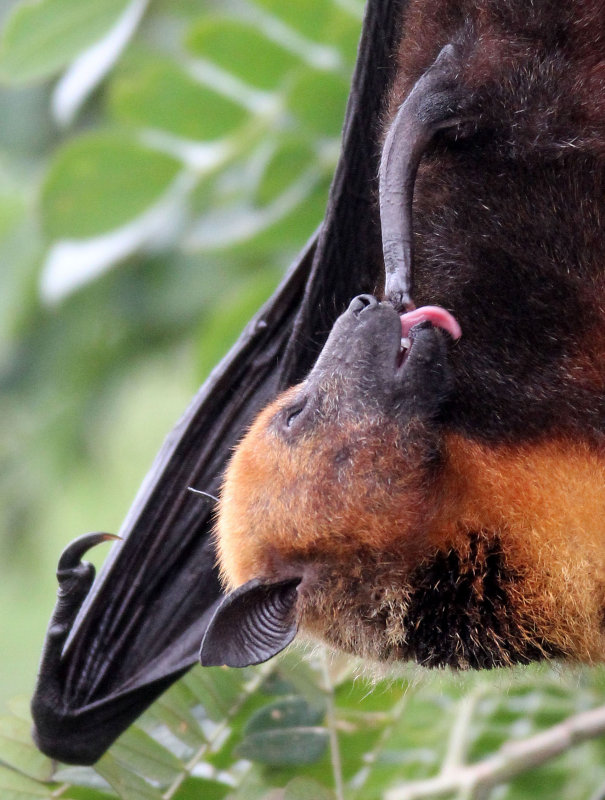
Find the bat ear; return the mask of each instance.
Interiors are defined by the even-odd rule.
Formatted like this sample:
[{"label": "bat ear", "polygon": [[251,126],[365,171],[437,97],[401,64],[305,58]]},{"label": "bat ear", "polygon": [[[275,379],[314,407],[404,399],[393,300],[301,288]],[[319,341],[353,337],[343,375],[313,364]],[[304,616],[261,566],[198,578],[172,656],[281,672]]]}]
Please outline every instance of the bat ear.
[{"label": "bat ear", "polygon": [[219,666],[244,667],[264,662],[284,649],[294,639],[298,628],[295,610],[298,585],[302,579],[298,578],[268,585],[255,578],[234,590],[221,601],[213,616],[205,633],[200,650],[200,660],[203,666]]}]

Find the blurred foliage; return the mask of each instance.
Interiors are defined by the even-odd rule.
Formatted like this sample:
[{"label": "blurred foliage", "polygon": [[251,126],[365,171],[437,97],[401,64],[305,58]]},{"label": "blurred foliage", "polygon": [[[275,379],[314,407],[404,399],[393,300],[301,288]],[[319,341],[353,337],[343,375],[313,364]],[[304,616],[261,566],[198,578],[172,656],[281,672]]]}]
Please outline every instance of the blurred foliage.
[{"label": "blurred foliage", "polygon": [[[39,647],[54,592],[54,568],[60,547],[87,529],[117,529],[153,456],[203,378],[231,345],[246,321],[271,292],[288,264],[321,219],[338,151],[338,140],[361,18],[360,6],[320,1],[315,10],[316,24],[295,27],[280,9],[246,2],[210,3],[205,0],[41,0],[29,3],[0,0],[0,383],[4,405],[0,425],[0,550],[3,566],[0,603],[19,612],[0,618],[0,640],[11,658],[0,666],[0,700],[32,687]],[[320,75],[330,80],[330,104],[313,119],[304,86]]]},{"label": "blurred foliage", "polygon": [[[270,293],[284,269],[322,217],[338,144],[362,12],[361,0],[75,0],[0,0],[0,377],[3,400],[0,434],[1,673],[3,699],[29,689],[54,594],[54,566],[61,546],[87,529],[116,530],[157,448],[201,380],[232,343],[246,320]],[[605,702],[605,676],[601,670],[574,671],[564,677],[546,668],[522,670],[517,674],[424,675],[406,669],[397,680],[364,682],[351,662],[293,651],[261,668],[240,671],[196,669],[161,698],[93,769],[54,768],[30,743],[27,701],[11,701],[9,714],[0,720],[0,796],[3,800],[62,797],[78,800],[194,800],[328,800],[335,797],[380,799],[389,787],[435,774],[455,751],[474,762],[494,752],[504,743],[544,730],[573,713]],[[595,739],[494,791],[493,798],[589,799],[605,781],[605,744]]]},{"label": "blurred foliage", "polygon": [[[263,666],[241,670],[196,667],[148,710],[93,768],[60,767],[53,775],[51,762],[39,754],[30,742],[25,705],[14,700],[11,715],[0,720],[0,796],[22,800],[60,797],[75,800],[333,800],[382,800],[394,789],[403,797],[480,797],[473,794],[416,793],[417,782],[464,763],[475,763],[511,743],[538,733],[604,700],[605,671],[576,670],[565,678],[544,667],[519,670],[514,678],[511,673],[448,676],[437,671],[419,676],[418,668],[405,668],[396,679],[370,683],[358,675],[358,668],[350,659],[326,657],[321,651],[305,655],[296,648]],[[595,790],[605,785],[605,740],[587,742],[497,788],[489,796],[499,800],[578,800],[601,797]]]}]

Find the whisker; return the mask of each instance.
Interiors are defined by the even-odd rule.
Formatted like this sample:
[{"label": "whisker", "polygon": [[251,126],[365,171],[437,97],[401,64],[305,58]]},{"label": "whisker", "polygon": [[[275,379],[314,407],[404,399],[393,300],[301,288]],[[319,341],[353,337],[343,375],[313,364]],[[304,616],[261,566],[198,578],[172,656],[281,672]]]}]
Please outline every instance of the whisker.
[{"label": "whisker", "polygon": [[201,495],[207,497],[211,499],[217,503],[219,502],[218,498],[211,494],[205,491],[201,490],[199,490],[190,486],[188,487],[187,487],[190,492]]}]

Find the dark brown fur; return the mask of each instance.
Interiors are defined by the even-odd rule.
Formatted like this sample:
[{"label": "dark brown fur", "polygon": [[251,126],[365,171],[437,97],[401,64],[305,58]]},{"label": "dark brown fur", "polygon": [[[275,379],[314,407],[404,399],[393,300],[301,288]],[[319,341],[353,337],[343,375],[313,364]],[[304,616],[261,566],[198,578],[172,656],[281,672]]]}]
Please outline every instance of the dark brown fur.
[{"label": "dark brown fur", "polygon": [[[390,117],[407,90],[430,65],[443,45],[452,40],[459,42],[462,54],[460,79],[471,107],[480,114],[476,133],[456,142],[451,133],[443,134],[422,162],[415,188],[415,304],[436,303],[453,310],[465,334],[452,355],[458,386],[451,411],[452,425],[470,435],[502,440],[566,429],[600,441],[605,421],[603,309],[605,302],[603,221],[605,210],[605,3],[508,0],[504,2],[411,2],[399,56],[399,76],[392,94]],[[476,403],[478,389],[484,402]]]},{"label": "dark brown fur", "polygon": [[438,134],[423,158],[414,189],[414,298],[416,305],[435,304],[448,308],[462,325],[463,339],[447,348],[453,385],[438,415],[400,426],[390,408],[371,409],[359,383],[360,408],[339,410],[341,384],[328,382],[323,364],[322,402],[329,407],[296,438],[279,436],[274,422],[305,389],[293,388],[262,413],[234,457],[222,495],[217,538],[224,579],[232,587],[256,577],[269,581],[302,576],[297,612],[302,628],[342,649],[381,660],[412,658],[428,665],[487,667],[560,655],[591,661],[605,658],[605,461],[603,454],[605,414],[605,2],[555,2],[551,0],[412,0],[408,8],[395,81],[384,120],[387,126],[408,93],[446,44],[454,42],[460,55],[457,81],[474,121]]}]

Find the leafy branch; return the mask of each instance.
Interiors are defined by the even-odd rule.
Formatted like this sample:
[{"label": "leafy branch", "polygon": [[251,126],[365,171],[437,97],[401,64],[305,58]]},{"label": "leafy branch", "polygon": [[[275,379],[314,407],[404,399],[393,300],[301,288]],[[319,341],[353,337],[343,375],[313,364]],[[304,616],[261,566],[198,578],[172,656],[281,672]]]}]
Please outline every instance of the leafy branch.
[{"label": "leafy branch", "polygon": [[[420,800],[424,798],[436,798],[456,792],[465,800],[485,800],[494,787],[547,762],[581,743],[605,734],[605,705],[596,709],[577,714],[543,732],[522,740],[506,743],[493,755],[475,764],[457,763],[457,759],[446,758],[442,771],[434,778],[410,782],[387,793],[386,800]],[[471,720],[469,712],[473,704],[466,697],[462,702],[464,709],[458,720],[468,726]],[[453,729],[463,742],[468,737],[468,728],[464,737],[460,724]]]},{"label": "leafy branch", "polygon": [[232,719],[241,709],[247,699],[252,695],[256,693],[269,674],[275,669],[275,664],[269,663],[260,667],[250,681],[246,684],[241,694],[225,715],[225,719],[220,724],[216,726],[211,736],[202,744],[194,755],[185,763],[184,768],[162,795],[162,800],[173,800],[177,792],[184,782],[193,772],[196,766],[200,763],[215,744],[221,740],[228,729]]}]

